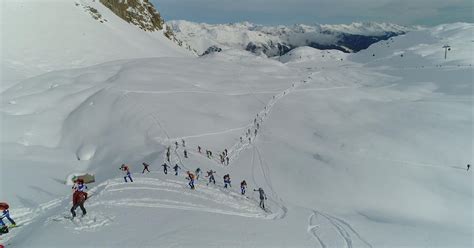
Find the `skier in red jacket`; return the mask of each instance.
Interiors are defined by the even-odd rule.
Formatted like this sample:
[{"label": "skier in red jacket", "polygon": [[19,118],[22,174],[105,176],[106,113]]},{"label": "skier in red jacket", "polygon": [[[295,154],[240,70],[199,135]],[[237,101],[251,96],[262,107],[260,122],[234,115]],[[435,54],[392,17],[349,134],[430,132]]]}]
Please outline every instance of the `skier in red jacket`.
[{"label": "skier in red jacket", "polygon": [[70,211],[71,211],[72,214],[72,218],[76,217],[76,214],[75,210],[79,207],[81,208],[83,216],[87,214],[85,207],[84,208],[84,203],[87,199],[88,195],[84,190],[88,188],[87,187],[82,179],[79,179],[76,181],[76,185],[73,186],[74,191],[73,196],[73,205]]},{"label": "skier in red jacket", "polygon": [[129,178],[132,183],[133,181],[133,180],[131,176],[131,173],[128,166],[124,164],[121,164],[123,165],[119,168],[122,172],[123,170],[124,175],[124,179],[126,183],[127,181],[127,177]]}]

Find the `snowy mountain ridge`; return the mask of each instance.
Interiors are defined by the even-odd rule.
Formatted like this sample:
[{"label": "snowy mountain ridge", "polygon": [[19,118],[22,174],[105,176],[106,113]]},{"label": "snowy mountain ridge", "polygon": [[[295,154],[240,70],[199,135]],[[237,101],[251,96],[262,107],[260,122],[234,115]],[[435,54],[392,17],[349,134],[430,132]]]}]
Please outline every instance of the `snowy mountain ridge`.
[{"label": "snowy mountain ridge", "polygon": [[226,24],[216,24],[196,23],[180,20],[167,22],[172,28],[178,39],[183,40],[196,50],[199,54],[203,54],[207,49],[211,47],[243,49],[258,54],[263,54],[269,57],[283,54],[294,48],[302,46],[309,46],[320,49],[336,49],[345,52],[352,52],[367,48],[371,44],[416,29],[389,23],[377,23],[373,22],[359,23],[354,23],[346,25],[307,25],[301,24],[290,26],[263,26],[247,22]]}]

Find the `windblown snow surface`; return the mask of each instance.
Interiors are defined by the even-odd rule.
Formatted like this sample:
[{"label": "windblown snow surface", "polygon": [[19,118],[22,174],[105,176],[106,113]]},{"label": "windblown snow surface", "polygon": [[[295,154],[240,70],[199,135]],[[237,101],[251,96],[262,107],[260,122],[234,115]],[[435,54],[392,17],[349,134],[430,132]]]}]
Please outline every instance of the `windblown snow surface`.
[{"label": "windblown snow surface", "polygon": [[[10,202],[12,216],[20,225],[0,237],[0,243],[10,247],[473,247],[473,177],[465,164],[473,162],[473,115],[472,24],[457,23],[409,33],[371,46],[368,50],[348,56],[335,51],[323,52],[304,47],[282,62],[254,56],[242,51],[230,50],[198,58],[186,57],[165,57],[119,60],[75,69],[53,68],[48,72],[21,80],[1,93],[1,166],[0,201]],[[71,189],[64,182],[72,173],[95,173],[97,183],[89,184],[88,214],[73,221],[67,219],[71,205]],[[217,185],[206,185],[204,176],[200,178],[194,190],[188,189],[184,171],[198,168],[217,171]],[[183,168],[178,176],[163,174],[161,169],[167,146],[171,146],[171,160]],[[258,195],[252,190],[261,186],[268,194],[267,211],[258,208]],[[130,164],[134,183],[124,183],[118,167],[123,163]],[[229,150],[230,162],[228,166],[221,165],[215,157],[225,148]],[[238,185],[243,178],[250,184],[246,196],[240,196]],[[227,173],[232,177],[232,188],[223,189],[222,176]],[[213,151],[214,159],[208,159],[197,151],[198,146]],[[151,164],[152,173],[142,174],[142,161]],[[186,146],[175,149],[174,141],[186,140]],[[451,44],[446,61],[441,46]],[[22,65],[11,65],[16,75],[21,75]],[[255,118],[260,126],[257,135],[253,135]],[[244,134],[249,128],[252,132],[251,143]],[[185,148],[189,153],[189,159],[182,156]]]}]

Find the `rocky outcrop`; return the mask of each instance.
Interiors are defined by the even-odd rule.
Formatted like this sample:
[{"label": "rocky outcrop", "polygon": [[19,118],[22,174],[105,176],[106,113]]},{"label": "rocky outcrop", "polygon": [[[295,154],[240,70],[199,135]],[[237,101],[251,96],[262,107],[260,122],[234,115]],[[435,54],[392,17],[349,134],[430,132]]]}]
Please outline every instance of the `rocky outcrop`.
[{"label": "rocky outcrop", "polygon": [[269,57],[278,56],[280,56],[284,54],[293,49],[292,46],[288,45],[284,43],[270,41],[266,43],[259,43],[249,42],[246,47],[245,50],[246,50],[255,54],[260,55],[265,55]]},{"label": "rocky outcrop", "polygon": [[146,31],[156,31],[164,29],[164,21],[160,14],[151,3],[147,0],[100,0],[100,2],[121,18],[126,21],[137,26]]},{"label": "rocky outcrop", "polygon": [[160,14],[149,0],[100,0],[100,2],[118,16],[129,23],[137,26],[145,31],[151,32],[158,31],[162,31],[165,36],[166,37],[180,46],[190,51],[195,54],[197,54],[195,50],[193,49],[187,44],[177,38],[170,27],[165,24],[163,19]]},{"label": "rocky outcrop", "polygon": [[202,56],[218,52],[221,52],[222,50],[222,49],[216,46],[212,46],[208,48],[201,56]]}]

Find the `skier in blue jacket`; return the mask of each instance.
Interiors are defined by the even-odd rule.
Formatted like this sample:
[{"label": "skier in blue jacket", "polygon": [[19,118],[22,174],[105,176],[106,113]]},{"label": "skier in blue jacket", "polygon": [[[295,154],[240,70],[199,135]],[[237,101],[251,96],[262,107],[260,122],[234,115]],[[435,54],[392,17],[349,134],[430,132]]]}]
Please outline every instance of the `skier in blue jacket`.
[{"label": "skier in blue jacket", "polygon": [[0,211],[2,211],[1,215],[0,216],[0,234],[3,233],[8,233],[8,227],[3,220],[5,217],[11,224],[10,228],[11,227],[15,227],[16,226],[16,222],[11,218],[10,213],[8,209],[8,204],[5,203],[3,204],[4,203],[0,204]]},{"label": "skier in blue jacket", "polygon": [[227,175],[224,175],[223,179],[224,181],[224,188],[227,188],[229,185],[231,188],[231,182],[229,174],[225,174]]}]

